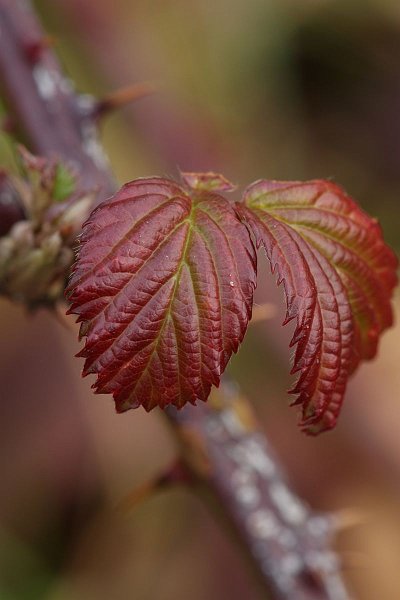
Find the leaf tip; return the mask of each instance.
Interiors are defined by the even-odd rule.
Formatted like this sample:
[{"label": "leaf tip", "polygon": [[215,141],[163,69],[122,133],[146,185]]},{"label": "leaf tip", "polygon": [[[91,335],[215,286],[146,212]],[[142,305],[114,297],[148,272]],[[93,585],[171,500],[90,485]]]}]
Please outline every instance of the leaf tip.
[{"label": "leaf tip", "polygon": [[191,189],[196,190],[208,191],[229,192],[233,191],[238,187],[233,184],[221,174],[210,172],[203,173],[189,172],[181,172],[182,181]]}]

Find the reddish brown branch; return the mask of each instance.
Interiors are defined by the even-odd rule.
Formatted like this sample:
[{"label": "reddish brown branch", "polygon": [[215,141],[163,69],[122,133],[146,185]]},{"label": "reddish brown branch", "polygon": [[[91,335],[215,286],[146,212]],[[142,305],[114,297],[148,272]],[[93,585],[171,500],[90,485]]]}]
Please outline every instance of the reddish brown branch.
[{"label": "reddish brown branch", "polygon": [[[178,410],[167,410],[169,421],[181,444],[183,459],[198,483],[213,500],[236,535],[267,590],[277,599],[316,600],[345,600],[348,596],[341,578],[337,556],[329,549],[334,530],[333,519],[326,515],[314,514],[290,489],[264,436],[256,425],[247,403],[230,384],[224,383],[210,404]],[[97,187],[100,201],[113,191],[114,183],[98,140],[93,108],[97,103],[89,96],[79,96],[64,76],[50,48],[41,42],[45,37],[26,2],[21,0],[0,0],[0,76],[9,108],[34,152],[48,156],[54,154],[73,163],[80,173],[84,187]],[[32,47],[41,48],[40,52],[31,53]]]},{"label": "reddish brown branch", "polygon": [[235,385],[225,379],[219,390],[214,391],[208,403],[178,411],[169,409],[169,415],[179,426],[183,447],[182,453],[192,470],[207,483],[220,502],[218,507],[223,509],[234,526],[240,542],[251,556],[264,580],[270,587],[274,598],[305,600],[323,599],[345,600],[348,596],[340,575],[339,559],[330,547],[335,531],[335,518],[327,515],[314,513],[289,487],[283,472],[265,436],[261,431],[249,402],[240,393]]},{"label": "reddish brown branch", "polygon": [[99,188],[99,198],[105,198],[113,192],[114,184],[103,152],[97,137],[97,130],[93,122],[91,108],[95,101],[89,96],[80,96],[76,94],[70,81],[63,76],[56,58],[48,46],[44,43],[42,52],[32,55],[31,48],[40,44],[45,37],[34,16],[27,8],[27,3],[22,0],[0,0],[0,65],[1,81],[6,101],[22,134],[26,137],[32,151],[44,155],[56,155],[69,160],[79,170],[84,188]]}]

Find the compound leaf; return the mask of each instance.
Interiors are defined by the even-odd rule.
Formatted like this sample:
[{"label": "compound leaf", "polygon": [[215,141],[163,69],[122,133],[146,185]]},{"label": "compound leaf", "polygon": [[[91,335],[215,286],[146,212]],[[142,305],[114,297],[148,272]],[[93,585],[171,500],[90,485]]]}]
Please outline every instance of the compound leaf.
[{"label": "compound leaf", "polygon": [[93,386],[96,393],[113,393],[118,413],[143,404],[146,410],[171,404],[181,407],[185,404],[207,399],[212,384],[217,385],[232,353],[236,351],[245,333],[250,316],[256,273],[256,259],[255,250],[246,226],[239,220],[232,204],[219,194],[203,189],[194,190],[163,178],[139,179],[127,184],[108,201],[97,207],[83,228],[78,256],[66,295],[72,303],[70,312],[77,313],[81,322],[81,335],[86,337],[86,343],[79,355],[85,358],[84,374],[97,373],[97,380]]}]

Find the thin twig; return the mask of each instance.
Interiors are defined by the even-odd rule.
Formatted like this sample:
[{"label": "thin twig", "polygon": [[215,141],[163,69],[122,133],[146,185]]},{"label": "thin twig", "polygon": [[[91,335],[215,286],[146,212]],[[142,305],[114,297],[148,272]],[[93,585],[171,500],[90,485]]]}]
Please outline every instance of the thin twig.
[{"label": "thin twig", "polygon": [[154,93],[157,89],[155,83],[145,81],[137,83],[118,89],[104,97],[95,104],[94,109],[94,118],[101,118],[106,115],[129,104]]},{"label": "thin twig", "polygon": [[171,466],[156,477],[144,483],[133,490],[120,501],[117,505],[117,510],[126,513],[134,509],[143,502],[161,491],[170,488],[179,484],[192,485],[194,481],[192,470],[188,469],[186,464],[179,458],[173,462]]}]

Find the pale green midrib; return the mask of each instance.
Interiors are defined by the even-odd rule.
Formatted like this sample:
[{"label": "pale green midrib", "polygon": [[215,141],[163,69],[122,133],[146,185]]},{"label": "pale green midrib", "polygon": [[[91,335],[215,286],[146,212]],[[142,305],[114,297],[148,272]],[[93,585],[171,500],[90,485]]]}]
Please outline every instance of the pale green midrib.
[{"label": "pale green midrib", "polygon": [[[188,217],[179,223],[180,226],[188,222],[189,225],[184,247],[182,251],[182,257],[180,261],[180,265],[175,275],[171,277],[168,281],[175,279],[174,286],[168,303],[168,307],[159,332],[153,343],[154,345],[147,361],[147,365],[140,375],[130,393],[130,397],[131,397],[140,381],[149,370],[154,354],[157,349],[167,323],[170,319],[174,327],[175,335],[178,350],[178,342],[174,320],[171,318],[172,308],[176,295],[178,289],[182,271],[184,265],[186,265],[190,268],[185,259],[190,242],[194,226],[193,217],[195,207],[192,202],[191,210]],[[180,381],[180,374],[179,355],[177,360],[179,383]],[[117,376],[121,369],[113,376]],[[194,294],[195,300],[197,296]]]},{"label": "pale green midrib", "polygon": [[[117,297],[122,293],[133,277],[138,275],[143,268],[148,264],[148,261],[152,259],[155,254],[160,248],[184,223],[188,222],[188,218],[186,218],[173,227],[173,229],[166,235],[161,244],[158,244],[153,250],[147,259],[143,263],[138,270],[131,274],[130,278],[114,296],[112,296],[114,302]],[[132,322],[132,320],[127,322],[126,326],[123,329],[113,340],[106,350],[107,350],[118,341]],[[109,303],[102,308],[102,309],[91,321],[91,327],[107,309],[109,307]],[[140,309],[133,319],[135,319],[142,312],[149,302],[146,302]],[[104,353],[103,351],[98,357],[91,361],[90,366],[97,362]],[[176,276],[173,275],[161,285],[158,291],[168,282]],[[120,371],[124,365],[123,364],[113,376],[114,378]]]},{"label": "pale green midrib", "polygon": [[[355,259],[360,260],[366,265],[368,269],[374,273],[381,270],[385,270],[384,266],[381,268],[375,265],[372,258],[368,260],[361,253],[357,252],[357,247],[348,243],[327,229],[319,227],[316,225],[313,226],[302,221],[296,222],[292,221],[263,208],[254,206],[254,208],[262,213],[265,213],[280,222],[285,224],[299,232],[300,235],[307,240],[309,244],[322,253],[332,264],[336,266],[331,260],[325,251],[322,251],[317,243],[309,238],[306,233],[303,233],[304,230],[315,232],[326,237],[348,251]],[[346,215],[339,215],[346,219]],[[337,216],[340,213],[332,213]],[[360,224],[356,223],[359,228],[360,228]],[[315,207],[317,211],[321,209]]]},{"label": "pale green midrib", "polygon": [[[285,204],[279,203],[277,204],[273,203],[271,204],[262,200],[261,197],[256,200],[245,201],[245,206],[250,209],[256,209],[268,212],[276,210],[284,210],[297,209],[302,210],[315,209],[315,210],[347,219],[356,225],[360,227],[359,221],[346,213],[336,211],[324,206],[317,206],[313,203],[309,204]],[[361,208],[359,209],[363,216],[369,218],[367,214],[363,212]],[[315,202],[320,196],[315,200],[312,201]]]},{"label": "pale green midrib", "polygon": [[[265,209],[259,208],[257,209],[268,214],[273,218],[287,225],[297,231],[305,241],[318,252],[324,256],[335,270],[341,280],[349,302],[353,319],[360,324],[359,329],[361,335],[364,339],[367,334],[362,325],[366,320],[365,315],[360,314],[356,309],[355,301],[351,297],[350,290],[344,285],[341,274],[345,273],[361,291],[366,299],[368,305],[375,315],[378,313],[378,323],[383,327],[383,319],[380,318],[379,311],[374,310],[380,304],[379,298],[376,302],[370,303],[369,294],[371,287],[369,283],[365,282],[365,278],[361,278],[349,267],[335,263],[321,245],[311,238],[303,230],[315,231],[321,235],[327,237],[349,252],[357,260],[361,260],[370,272],[373,277],[375,269],[364,258],[357,254],[353,247],[343,243],[342,240],[320,228],[304,224],[303,222],[295,223],[283,218],[279,218]],[[376,284],[379,289],[380,284]]]},{"label": "pale green midrib", "polygon": [[[277,219],[296,230],[315,250],[324,256],[337,273],[347,294],[353,317],[360,321],[359,313],[355,308],[354,302],[350,297],[349,291],[342,279],[342,273],[346,274],[362,292],[370,308],[377,317],[378,323],[384,328],[384,320],[381,316],[380,311],[375,309],[381,305],[379,297],[371,303],[370,298],[371,290],[376,294],[377,289],[381,291],[381,286],[379,281],[377,281],[377,273],[380,269],[375,267],[360,254],[356,252],[355,246],[350,246],[334,235],[317,227],[313,227],[302,222],[297,223],[293,223],[285,219]],[[359,276],[359,272],[344,264],[339,264],[331,258],[322,245],[312,239],[307,235],[306,231],[316,232],[323,236],[325,236],[350,253],[356,261],[362,262],[368,271],[369,276],[373,283],[372,286],[369,280],[364,277]]]},{"label": "pale green midrib", "polygon": [[[320,349],[318,352],[320,358],[320,362],[318,368],[318,375],[315,380],[316,381],[314,390],[311,396],[310,400],[315,397],[315,395],[320,388],[322,364],[324,337],[326,340],[326,333],[323,332]],[[261,220],[262,225],[267,229],[269,233],[275,241],[276,244],[281,248],[287,264],[291,272],[293,272],[291,263],[286,259],[286,255],[283,250],[277,239],[271,230],[270,226],[266,224]],[[326,319],[324,319],[323,312],[318,297],[318,291],[316,286],[317,300],[314,311],[318,307],[322,323],[326,323]],[[292,236],[291,228],[296,232],[296,228],[289,227],[288,233],[292,240],[296,245],[300,253],[303,254],[296,241]],[[339,321],[341,321],[338,302],[337,301],[336,296],[333,292],[333,289],[328,279],[328,283],[332,290],[332,294],[335,299]],[[343,350],[342,341],[342,333],[339,326],[340,344],[341,349]],[[307,347],[311,331],[311,327],[307,332],[307,338],[306,347]],[[278,221],[280,220],[278,219],[264,210],[267,215]],[[322,271],[322,267],[317,257],[315,257],[319,267]],[[315,277],[310,268],[310,273],[315,283]],[[300,233],[297,231],[298,235],[302,237]],[[325,328],[323,325],[323,331],[325,332]]]},{"label": "pale green midrib", "polygon": [[[305,239],[319,252],[327,259],[329,263],[336,271],[341,281],[347,296],[349,304],[351,308],[351,313],[354,320],[360,323],[360,332],[363,338],[368,334],[362,324],[369,323],[369,317],[358,311],[353,297],[352,299],[352,291],[343,281],[342,274],[345,274],[361,292],[365,300],[378,324],[381,330],[385,327],[383,319],[379,310],[377,310],[381,305],[381,299],[376,297],[376,291],[366,278],[358,276],[358,272],[353,270],[345,265],[339,265],[333,262],[324,250],[320,246],[305,235]],[[381,289],[379,284],[373,279],[376,288]],[[375,296],[374,301],[371,302],[371,290]],[[368,263],[363,262],[371,272],[372,270]]]}]

